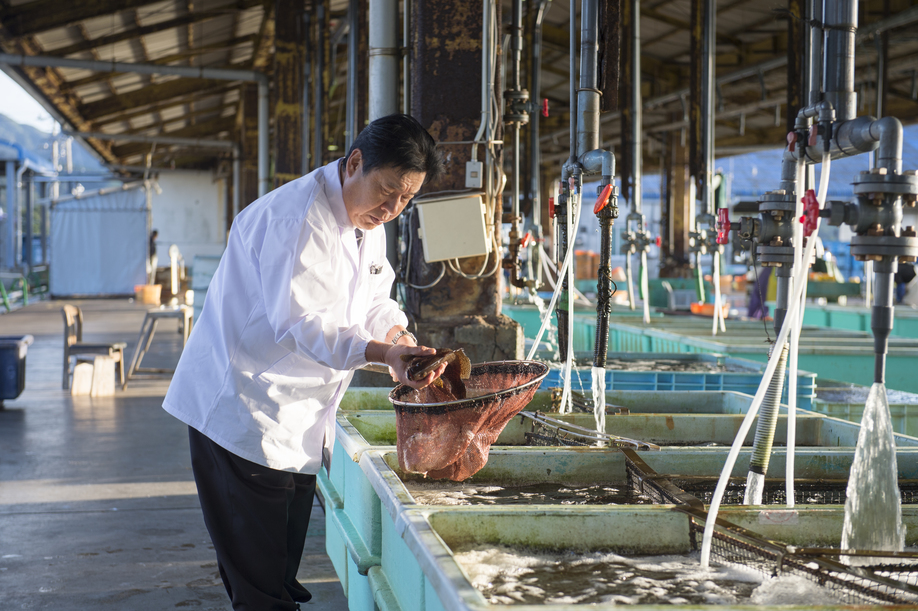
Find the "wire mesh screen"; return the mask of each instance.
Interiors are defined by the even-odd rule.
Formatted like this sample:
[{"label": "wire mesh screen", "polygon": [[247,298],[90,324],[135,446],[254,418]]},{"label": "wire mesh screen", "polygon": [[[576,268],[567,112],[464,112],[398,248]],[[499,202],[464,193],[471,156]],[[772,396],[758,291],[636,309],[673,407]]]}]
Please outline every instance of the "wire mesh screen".
[{"label": "wire mesh screen", "polygon": [[524,433],[526,440],[526,445],[535,446],[587,446],[629,448],[643,450],[660,450],[659,446],[654,444],[581,427],[565,421],[547,416],[540,412],[521,412],[520,414],[530,426],[531,430]]},{"label": "wire mesh screen", "polygon": [[[846,604],[885,604],[918,605],[918,554],[907,552],[845,552],[837,549],[815,548],[797,548],[766,539],[719,517],[714,530],[711,552],[716,561],[753,568],[769,576],[781,574],[801,576],[828,588]],[[656,503],[673,504],[689,515],[691,540],[694,549],[700,549],[707,516],[704,503],[688,490],[684,490],[668,477],[655,472],[635,452],[625,449],[627,481],[635,492]],[[826,486],[826,482],[802,482],[811,498],[827,499],[838,493],[839,481]],[[728,496],[736,504],[741,504],[745,486],[743,482],[732,483],[722,503],[728,503]],[[854,567],[843,564],[844,559],[858,555],[859,561],[871,563]],[[710,481],[708,500],[716,481]]]}]

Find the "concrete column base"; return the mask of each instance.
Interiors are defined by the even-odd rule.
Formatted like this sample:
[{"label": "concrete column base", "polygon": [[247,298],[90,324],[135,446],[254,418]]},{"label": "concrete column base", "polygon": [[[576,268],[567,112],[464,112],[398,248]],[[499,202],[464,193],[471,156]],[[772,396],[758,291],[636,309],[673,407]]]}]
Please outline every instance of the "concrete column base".
[{"label": "concrete column base", "polygon": [[504,315],[495,316],[459,316],[419,322],[416,334],[420,344],[436,348],[463,349],[473,364],[489,361],[518,360],[524,358],[524,336],[522,328],[517,322]]}]

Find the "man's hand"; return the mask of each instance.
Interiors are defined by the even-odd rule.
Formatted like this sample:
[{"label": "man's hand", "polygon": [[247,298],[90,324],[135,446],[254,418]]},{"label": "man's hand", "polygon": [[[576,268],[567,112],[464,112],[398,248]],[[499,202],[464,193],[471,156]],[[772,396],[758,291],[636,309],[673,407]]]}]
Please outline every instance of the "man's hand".
[{"label": "man's hand", "polygon": [[410,363],[402,359],[403,355],[435,355],[437,350],[427,347],[406,345],[401,343],[395,344],[381,342],[373,340],[368,345],[366,351],[367,361],[383,363],[389,366],[395,380],[412,388],[419,389],[426,387],[439,377],[447,367],[447,363],[444,363],[421,380],[416,381],[408,379],[407,370]]},{"label": "man's hand", "polygon": [[410,363],[402,359],[402,355],[414,355],[419,356],[436,354],[436,350],[432,348],[419,346],[408,346],[400,344],[395,344],[389,349],[386,356],[386,363],[390,368],[398,382],[409,386],[418,389],[424,388],[440,377],[447,367],[447,363],[444,363],[439,367],[420,380],[416,381],[409,379],[407,372]]}]

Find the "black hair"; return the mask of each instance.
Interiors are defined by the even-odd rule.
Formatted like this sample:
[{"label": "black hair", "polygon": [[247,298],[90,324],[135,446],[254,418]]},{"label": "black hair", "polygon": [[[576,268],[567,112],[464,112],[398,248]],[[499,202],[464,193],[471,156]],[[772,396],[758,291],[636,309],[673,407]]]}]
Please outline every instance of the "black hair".
[{"label": "black hair", "polygon": [[437,181],[444,172],[443,162],[436,149],[436,142],[417,120],[407,114],[392,114],[374,120],[365,127],[356,138],[347,154],[348,159],[355,149],[361,150],[363,174],[367,174],[374,169],[393,167],[402,172],[425,172],[425,183]]}]

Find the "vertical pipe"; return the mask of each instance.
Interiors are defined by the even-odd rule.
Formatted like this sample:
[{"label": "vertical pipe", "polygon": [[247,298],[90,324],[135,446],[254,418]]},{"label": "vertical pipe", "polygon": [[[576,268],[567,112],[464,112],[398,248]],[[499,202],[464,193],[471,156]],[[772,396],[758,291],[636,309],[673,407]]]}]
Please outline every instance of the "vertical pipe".
[{"label": "vertical pipe", "polygon": [[715,64],[716,46],[716,0],[704,0],[704,22],[702,76],[703,156],[703,168],[704,186],[702,208],[702,215],[713,215],[714,205],[713,174],[714,156],[714,127]]},{"label": "vertical pipe", "polygon": [[[577,57],[576,50],[576,0],[569,0],[569,95],[570,117],[570,153],[569,162],[572,169],[577,159],[577,103],[576,80],[577,68],[576,61]],[[563,261],[565,253],[563,252],[559,254]]]},{"label": "vertical pipe", "polygon": [[[312,60],[310,56],[312,47],[310,38],[311,26],[311,15],[309,11],[305,11],[303,15],[303,29],[304,43],[307,50],[307,56],[304,62],[303,71],[304,71],[302,84],[303,88],[302,97],[303,101],[302,112],[302,128],[301,141],[302,151],[301,158],[302,162],[301,167],[301,175],[307,175],[312,167],[309,143],[310,135],[310,92],[311,70]],[[238,213],[238,207],[235,207],[236,213]]]},{"label": "vertical pipe", "polygon": [[371,121],[378,118],[398,112],[399,107],[398,102],[398,4],[397,0],[369,0],[369,84],[370,92],[369,113]]},{"label": "vertical pipe", "polygon": [[[398,112],[398,0],[369,0],[369,121]],[[387,258],[394,269],[398,269],[398,218],[385,224]],[[392,292],[394,297],[396,287],[393,283]]]},{"label": "vertical pipe", "polygon": [[5,237],[6,247],[4,255],[4,268],[11,269],[15,267],[15,195],[17,190],[16,181],[15,161],[9,160],[6,163],[6,235]]},{"label": "vertical pipe", "polygon": [[808,0],[806,20],[813,25],[806,29],[805,47],[808,53],[806,76],[806,90],[808,94],[809,105],[813,105],[821,101],[821,90],[822,80],[821,75],[823,40],[820,30],[816,24],[822,21],[822,0]]},{"label": "vertical pipe", "polygon": [[33,206],[35,197],[34,188],[34,182],[30,179],[24,189],[24,197],[25,217],[23,231],[25,239],[25,245],[23,251],[23,265],[29,272],[34,265],[33,252]]},{"label": "vertical pipe", "polygon": [[531,49],[531,83],[530,90],[533,103],[530,120],[530,179],[531,223],[537,238],[535,253],[537,284],[542,280],[541,258],[542,254],[542,241],[543,233],[541,219],[541,168],[540,129],[539,107],[541,99],[541,62],[542,40],[542,25],[547,8],[552,0],[539,0],[535,16]]},{"label": "vertical pipe", "polygon": [[345,140],[345,151],[349,151],[351,146],[357,134],[357,64],[359,25],[358,12],[358,0],[348,0],[348,58],[347,81],[346,117]]},{"label": "vertical pipe", "polygon": [[240,200],[241,196],[240,191],[241,166],[240,153],[240,149],[238,145],[233,146],[233,158],[232,167],[233,179],[232,186],[233,190],[232,205],[232,219],[233,221],[240,211]]},{"label": "vertical pipe", "polygon": [[[637,214],[641,214],[642,210],[642,107],[641,74],[640,0],[631,0],[632,4],[631,16],[633,37],[632,42],[632,77],[633,81],[631,86],[632,98],[631,102],[632,114],[631,130],[632,134],[632,211]],[[643,231],[643,227],[639,227],[639,231]]]},{"label": "vertical pipe", "polygon": [[323,120],[325,101],[324,84],[325,46],[325,39],[326,33],[324,29],[325,19],[325,3],[321,0],[315,4],[316,11],[315,62],[315,71],[313,77],[313,116],[314,120],[313,135],[313,167],[317,168],[323,165],[324,155]]},{"label": "vertical pipe", "polygon": [[406,51],[402,57],[402,114],[409,114],[411,98],[410,94],[411,90],[409,85],[410,79],[410,56],[407,51],[410,45],[410,28],[411,0],[403,0],[403,19],[402,46]]},{"label": "vertical pipe", "polygon": [[269,192],[268,160],[269,124],[268,104],[269,100],[268,95],[268,88],[267,77],[258,81],[258,189],[259,198]]},{"label": "vertical pipe", "polygon": [[40,240],[42,256],[40,263],[45,264],[49,263],[48,254],[48,206],[47,204],[40,207]]},{"label": "vertical pipe", "polygon": [[857,111],[854,84],[855,37],[858,24],[857,9],[857,0],[825,0],[823,7],[826,30],[825,34],[824,65],[823,73],[825,97],[835,108],[837,121],[841,122],[854,119]]},{"label": "vertical pipe", "polygon": [[[597,87],[598,81],[597,73],[598,61],[598,32],[599,28],[598,9],[598,0],[582,0],[581,8],[580,76],[579,80],[580,86],[577,92],[577,143],[576,154],[579,159],[588,152],[599,149],[600,145],[599,140],[600,93]],[[572,70],[572,82],[574,73]]]}]

